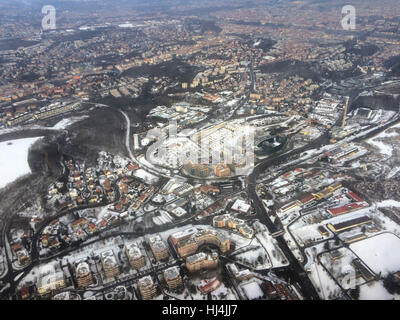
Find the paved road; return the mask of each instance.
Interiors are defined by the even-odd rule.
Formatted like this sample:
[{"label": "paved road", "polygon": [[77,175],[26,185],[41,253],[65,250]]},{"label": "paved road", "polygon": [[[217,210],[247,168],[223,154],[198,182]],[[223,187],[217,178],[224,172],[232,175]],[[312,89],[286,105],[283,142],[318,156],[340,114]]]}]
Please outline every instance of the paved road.
[{"label": "paved road", "polygon": [[[317,139],[301,148],[293,150],[287,153],[279,155],[275,157],[267,159],[256,166],[253,171],[248,177],[247,181],[248,185],[248,194],[254,205],[258,217],[267,227],[271,234],[280,230],[270,219],[262,202],[259,198],[255,190],[256,186],[257,177],[265,171],[268,167],[282,163],[291,157],[311,149],[315,149],[328,144],[328,134],[326,133]],[[320,299],[315,289],[303,268],[295,257],[282,236],[276,237],[276,239],[281,250],[283,251],[290,263],[289,268],[297,274],[296,280],[300,286],[306,299]],[[367,139],[400,121],[396,116],[393,120],[361,137],[353,138],[345,138],[349,141],[354,141],[358,142]]]},{"label": "paved road", "polygon": [[[307,150],[319,147],[320,146],[326,144],[328,137],[326,133],[313,142],[301,148],[295,149],[288,153],[282,154],[272,158],[267,159],[256,166],[253,171],[248,177],[247,181],[248,185],[248,189],[247,191],[250,198],[253,202],[256,213],[261,222],[265,224],[271,234],[280,230],[271,220],[262,202],[259,198],[255,190],[257,177],[269,167],[285,161],[292,156],[299,154]],[[318,300],[320,299],[318,294],[303,268],[291,251],[282,235],[276,238],[279,247],[285,255],[289,262],[288,271],[294,271],[295,278],[294,281],[298,283],[302,289],[302,293],[306,299],[313,300]]]}]

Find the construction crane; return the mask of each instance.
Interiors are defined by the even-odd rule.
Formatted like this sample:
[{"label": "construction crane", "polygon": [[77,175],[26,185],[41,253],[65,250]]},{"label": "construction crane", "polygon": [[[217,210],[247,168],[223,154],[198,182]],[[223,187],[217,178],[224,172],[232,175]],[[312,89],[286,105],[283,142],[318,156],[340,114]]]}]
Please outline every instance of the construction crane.
[{"label": "construction crane", "polygon": [[349,98],[351,97],[347,96],[346,98],[346,102],[344,108],[344,112],[342,124],[342,129],[344,129],[346,122],[346,117],[348,109]]}]

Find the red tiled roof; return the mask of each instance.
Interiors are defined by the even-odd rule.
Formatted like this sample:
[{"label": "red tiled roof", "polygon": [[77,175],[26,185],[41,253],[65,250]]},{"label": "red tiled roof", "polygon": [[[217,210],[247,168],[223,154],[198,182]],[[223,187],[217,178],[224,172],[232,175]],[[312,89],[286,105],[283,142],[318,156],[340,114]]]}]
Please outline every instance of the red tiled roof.
[{"label": "red tiled roof", "polygon": [[306,196],[301,199],[300,202],[303,204],[305,204],[315,199],[316,197],[312,194],[310,194]]},{"label": "red tiled roof", "polygon": [[333,215],[338,215],[346,213],[351,211],[352,210],[363,208],[366,205],[362,203],[350,203],[350,204],[339,207],[333,208],[329,208],[328,211]]},{"label": "red tiled roof", "polygon": [[350,191],[346,194],[349,196],[355,201],[358,202],[362,202],[363,200],[363,199],[353,192],[351,191]]},{"label": "red tiled roof", "polygon": [[350,210],[349,209],[346,205],[344,206],[334,208],[330,208],[328,209],[329,213],[331,213],[333,215],[338,215],[346,213]]}]

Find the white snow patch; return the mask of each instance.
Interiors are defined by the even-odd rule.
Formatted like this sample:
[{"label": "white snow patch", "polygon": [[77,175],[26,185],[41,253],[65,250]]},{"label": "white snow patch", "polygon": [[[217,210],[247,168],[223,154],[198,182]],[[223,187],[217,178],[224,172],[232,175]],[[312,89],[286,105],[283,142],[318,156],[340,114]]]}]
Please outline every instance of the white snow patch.
[{"label": "white snow patch", "polygon": [[29,148],[37,141],[43,137],[36,137],[34,138],[29,138],[5,141],[0,143],[0,188],[4,187],[8,184],[14,181],[18,178],[24,175],[32,173],[28,162]]},{"label": "white snow patch", "polygon": [[385,200],[378,203],[378,208],[385,207],[400,207],[400,202],[395,200]]},{"label": "white snow patch", "polygon": [[354,251],[360,259],[361,259],[378,275],[381,271],[383,276],[389,273],[399,271],[400,269],[400,238],[391,233],[386,232],[354,243],[350,245],[350,249]]},{"label": "white snow patch", "polygon": [[263,293],[259,285],[256,281],[252,281],[254,282],[247,283],[241,286],[241,287],[244,291],[246,295],[249,300],[252,300],[263,297]]},{"label": "white snow patch", "polygon": [[65,129],[69,126],[76,122],[80,121],[86,118],[88,118],[88,116],[84,116],[80,117],[75,117],[67,118],[63,119],[57,123],[51,128],[55,129]]},{"label": "white snow patch", "polygon": [[382,281],[375,281],[371,283],[370,283],[360,286],[360,293],[359,300],[390,300],[394,299],[396,300],[400,300],[400,295],[394,294],[396,295],[391,295],[384,287]]},{"label": "white snow patch", "polygon": [[387,133],[386,131],[390,129],[390,128],[382,132],[376,136],[367,140],[367,144],[368,143],[374,146],[381,151],[379,152],[389,157],[389,159],[392,155],[393,151],[393,147],[387,144],[380,141],[375,141],[378,139],[392,137],[398,136],[399,135],[395,132]]},{"label": "white snow patch", "polygon": [[151,184],[157,183],[159,179],[157,176],[153,175],[142,169],[138,169],[132,174],[136,177],[144,180],[146,183]]}]

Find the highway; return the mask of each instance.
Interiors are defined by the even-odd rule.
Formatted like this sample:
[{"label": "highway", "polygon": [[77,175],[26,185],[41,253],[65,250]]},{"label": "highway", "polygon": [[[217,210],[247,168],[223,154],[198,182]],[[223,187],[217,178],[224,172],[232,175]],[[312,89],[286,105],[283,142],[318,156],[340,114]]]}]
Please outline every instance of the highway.
[{"label": "highway", "polygon": [[[328,144],[328,133],[324,133],[322,136],[302,147],[280,155],[265,160],[257,165],[247,179],[247,192],[254,205],[257,216],[267,227],[270,233],[272,234],[280,230],[271,220],[262,202],[259,198],[256,192],[256,183],[258,176],[264,172],[268,167],[283,163],[295,155],[311,149],[316,149]],[[295,280],[300,285],[303,294],[306,299],[311,299],[315,300],[319,299],[319,296],[307,275],[302,266],[295,257],[282,236],[275,238],[280,248],[286,256],[290,264],[288,268],[297,275]],[[362,136],[348,137],[342,141],[338,141],[337,145],[346,141],[348,142],[353,141],[360,141],[369,138],[386,129],[399,121],[398,115],[392,119],[392,120],[385,124],[374,129]]]},{"label": "highway", "polygon": [[[257,178],[269,167],[286,163],[289,159],[306,151],[312,149],[316,149],[322,146],[329,144],[329,134],[325,132],[322,136],[302,147],[264,160],[254,167],[253,172],[246,178],[247,186],[247,193],[254,206],[256,214],[253,218],[257,218],[267,227],[270,235],[282,230],[272,222],[262,202],[256,192],[256,186]],[[300,286],[304,298],[311,300],[318,300],[319,296],[317,292],[303,268],[290,249],[282,235],[276,238],[279,247],[286,257],[289,262],[289,266],[283,269],[292,275],[292,280]],[[51,258],[40,259],[37,246],[41,232],[48,223],[56,218],[72,212],[76,210],[80,210],[83,208],[76,208],[71,210],[61,211],[57,215],[45,220],[43,224],[34,235],[32,245],[32,264],[22,270],[13,270],[11,263],[10,254],[6,250],[6,258],[8,265],[8,272],[3,279],[10,284],[10,288],[5,292],[13,292],[19,281],[35,266]],[[395,123],[399,122],[399,117],[394,117],[391,121],[382,126],[379,126],[366,134],[361,136],[349,137],[337,143],[363,140],[376,134],[384,130]],[[126,122],[126,139],[125,144],[131,160],[137,162],[131,150],[130,139],[130,121],[128,115],[121,110],[115,109],[124,115]],[[162,231],[171,228],[171,224],[153,228],[148,228],[145,233]],[[202,222],[194,222],[194,216],[187,219],[180,221],[173,226],[175,227],[185,225],[189,223],[198,224]],[[3,225],[2,238],[7,244],[7,234],[9,226],[9,222]],[[76,247],[59,253],[54,256],[59,257],[77,249]],[[141,237],[144,233],[134,234]],[[105,105],[97,105],[103,107],[110,107]],[[118,192],[118,188],[114,186],[116,191]],[[252,80],[254,81],[254,74]],[[253,69],[250,70],[254,73]],[[117,198],[119,198],[119,192]]]},{"label": "highway", "polygon": [[[256,192],[256,185],[257,177],[264,172],[266,168],[287,161],[290,157],[308,150],[319,147],[327,143],[328,136],[326,133],[309,144],[302,147],[266,160],[257,165],[247,179],[247,192],[250,198],[253,202],[254,207],[258,219],[267,226],[269,233],[272,234],[281,230],[271,220],[262,202],[259,198]],[[287,268],[295,277],[294,281],[298,283],[302,290],[302,293],[307,300],[320,300],[319,295],[308,277],[302,266],[295,257],[282,236],[275,237],[279,247],[285,255],[290,264]]]}]

